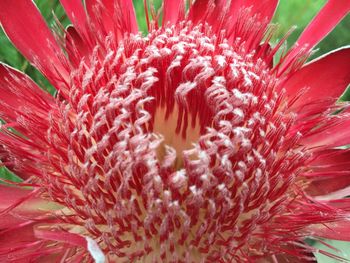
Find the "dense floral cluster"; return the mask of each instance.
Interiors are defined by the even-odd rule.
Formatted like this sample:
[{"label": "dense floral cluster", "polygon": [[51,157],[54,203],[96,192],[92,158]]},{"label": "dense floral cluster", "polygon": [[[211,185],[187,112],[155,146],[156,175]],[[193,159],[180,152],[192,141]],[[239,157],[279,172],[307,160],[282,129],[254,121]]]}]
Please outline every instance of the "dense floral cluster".
[{"label": "dense floral cluster", "polygon": [[[317,239],[326,238],[348,239],[350,199],[344,199],[349,193],[350,152],[342,146],[350,143],[350,137],[347,131],[350,124],[348,104],[335,103],[350,82],[350,49],[345,47],[309,63],[305,63],[312,49],[350,10],[348,1],[330,0],[310,24],[293,47],[275,64],[273,60],[285,39],[273,47],[269,43],[274,31],[269,25],[277,5],[277,0],[257,1],[189,1],[187,10],[183,1],[165,0],[160,14],[145,6],[149,34],[143,37],[138,31],[132,0],[87,0],[84,7],[80,0],[60,0],[73,25],[67,28],[61,38],[51,33],[32,1],[0,0],[0,22],[9,38],[28,60],[41,71],[57,90],[57,96],[53,97],[41,89],[26,75],[4,64],[0,64],[0,117],[3,121],[0,136],[0,159],[2,164],[22,178],[23,182],[0,186],[0,260],[7,262],[94,262],[243,262],[296,262],[313,261],[314,248],[304,242],[305,238]],[[158,25],[161,13],[163,26]],[[337,258],[323,250],[319,252]]]}]

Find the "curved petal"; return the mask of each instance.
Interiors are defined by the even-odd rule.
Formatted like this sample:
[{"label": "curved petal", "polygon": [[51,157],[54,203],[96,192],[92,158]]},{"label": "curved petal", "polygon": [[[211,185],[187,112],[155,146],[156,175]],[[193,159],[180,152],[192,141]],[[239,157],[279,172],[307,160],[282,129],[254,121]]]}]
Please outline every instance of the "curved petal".
[{"label": "curved petal", "polygon": [[73,26],[68,26],[66,29],[65,41],[65,45],[68,57],[70,61],[74,66],[78,67],[81,62],[82,58],[89,54],[90,49],[89,45],[87,45],[81,37],[81,36]]},{"label": "curved petal", "polygon": [[[41,237],[36,231],[38,227],[48,226],[57,226],[58,221],[56,217],[52,216],[51,212],[61,208],[56,204],[43,199],[37,196],[40,192],[40,188],[26,189],[19,187],[0,185],[0,262],[7,262],[10,257],[10,262],[54,262],[53,258],[64,256],[63,244],[56,244],[52,247],[52,241]],[[51,261],[43,261],[44,258],[51,259]],[[64,237],[68,239],[69,236]]]},{"label": "curved petal", "polygon": [[62,242],[63,243],[70,246],[83,248],[89,252],[91,257],[95,260],[96,263],[101,263],[105,262],[105,256],[102,251],[98,245],[96,241],[95,241],[89,237],[85,237],[81,235],[74,233],[67,232],[61,231],[56,231],[37,229],[34,232],[36,237],[45,240]]},{"label": "curved petal", "polygon": [[[300,70],[294,73],[281,87],[285,89],[287,94],[292,97],[302,89],[307,88],[307,90],[300,99],[293,104],[293,108],[297,108],[306,104],[310,104],[321,99],[327,100],[327,104],[323,104],[322,107],[326,108],[333,104],[343,93],[350,82],[350,45],[331,52],[307,64]],[[316,103],[313,107],[317,107],[320,105]]]},{"label": "curved petal", "polygon": [[81,35],[84,35],[86,32],[87,21],[87,17],[81,0],[60,0],[61,3],[65,10],[67,15],[73,24],[78,30]]},{"label": "curved petal", "polygon": [[65,65],[65,58],[63,53],[34,3],[29,0],[14,1],[12,0],[0,0],[0,22],[8,37],[24,56],[32,63],[58,88],[64,89],[61,82],[68,80],[68,71]]},{"label": "curved petal", "polygon": [[[48,212],[59,208],[58,206],[43,199],[37,196],[40,192],[40,188],[34,189],[25,189],[22,187],[17,187],[0,185],[0,262],[6,262],[6,257],[9,256],[15,261],[10,262],[23,262],[29,258],[34,259],[41,257],[45,255],[49,255],[53,252],[50,247],[43,247],[43,242],[36,237],[34,231],[35,225],[44,224],[56,223],[56,217],[49,216]],[[55,252],[59,252],[59,248]],[[41,246],[42,250],[39,249]]]}]

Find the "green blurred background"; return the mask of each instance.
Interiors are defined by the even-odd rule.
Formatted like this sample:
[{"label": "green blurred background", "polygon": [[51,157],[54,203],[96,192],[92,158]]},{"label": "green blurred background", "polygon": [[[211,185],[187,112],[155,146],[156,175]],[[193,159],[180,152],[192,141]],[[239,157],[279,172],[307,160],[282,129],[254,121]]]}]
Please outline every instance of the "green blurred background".
[{"label": "green blurred background", "polygon": [[[305,27],[312,18],[325,3],[327,0],[280,0],[280,4],[272,22],[279,25],[278,29],[273,41],[278,41],[293,25],[298,27],[289,38],[287,43],[290,47],[296,40]],[[44,77],[33,67],[27,62],[24,58],[12,45],[8,40],[0,28],[0,61],[4,62],[27,73],[42,87],[53,93],[54,90]],[[350,44],[350,16],[348,16],[316,47],[317,51],[312,58],[316,57],[342,46]],[[58,0],[34,0],[48,23],[52,27],[55,25],[53,13],[65,27],[69,22]],[[143,0],[134,0],[136,12],[141,31],[146,33],[146,27],[143,8]],[[333,241],[329,241],[331,245],[340,250],[339,255],[349,259],[350,263],[350,244],[346,242]],[[13,180],[20,180],[4,168],[0,168],[0,177]],[[317,254],[318,262],[326,263],[339,262]],[[348,91],[342,98],[344,100],[350,100],[350,95]],[[315,242],[314,246],[322,249],[329,250],[320,244]],[[160,7],[161,0],[154,0],[155,6]]]}]

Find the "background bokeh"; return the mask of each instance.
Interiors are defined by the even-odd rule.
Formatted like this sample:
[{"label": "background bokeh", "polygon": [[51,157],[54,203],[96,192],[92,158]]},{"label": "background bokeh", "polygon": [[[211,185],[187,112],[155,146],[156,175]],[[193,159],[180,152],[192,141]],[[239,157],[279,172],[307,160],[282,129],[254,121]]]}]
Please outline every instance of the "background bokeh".
[{"label": "background bokeh", "polygon": [[[297,27],[287,41],[287,45],[291,46],[296,40],[305,27],[323,5],[325,4],[326,0],[281,0],[278,9],[274,17],[273,22],[279,25],[273,41],[277,41],[294,25]],[[47,90],[51,93],[54,93],[54,89],[40,73],[26,61],[24,57],[13,47],[1,29],[0,30],[0,61],[1,61],[23,71],[29,75],[43,88]],[[319,56],[342,46],[350,44],[350,16],[348,16],[316,47],[316,51],[311,59]],[[55,28],[55,19],[59,20],[62,25],[67,26],[69,22],[58,0],[34,0],[51,28]],[[146,33],[146,25],[144,17],[143,4],[143,0],[134,0],[135,8],[140,28],[143,33]],[[333,241],[329,241],[331,245],[340,250],[337,254],[350,260],[350,244],[346,242]],[[4,168],[0,168],[0,177],[12,180],[20,180]],[[324,263],[339,262],[318,254],[317,256],[318,262]],[[342,95],[342,100],[350,100],[350,91]],[[329,250],[324,246],[319,243],[313,243],[314,246],[322,249]],[[155,6],[159,7],[162,0],[154,0]]]}]

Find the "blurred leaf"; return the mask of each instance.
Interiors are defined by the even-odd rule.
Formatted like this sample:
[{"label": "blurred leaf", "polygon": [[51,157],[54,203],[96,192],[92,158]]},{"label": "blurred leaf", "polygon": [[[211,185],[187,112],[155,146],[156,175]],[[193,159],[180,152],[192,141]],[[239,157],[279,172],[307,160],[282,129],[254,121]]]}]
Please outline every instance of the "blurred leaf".
[{"label": "blurred leaf", "polygon": [[[22,179],[15,175],[6,168],[4,167],[0,167],[0,176],[1,174],[0,178],[14,182],[21,182],[22,180]],[[0,181],[0,184],[7,184],[2,181]]]},{"label": "blurred leaf", "polygon": [[[324,245],[319,242],[314,245],[314,247],[318,248],[318,249],[326,251],[335,255],[346,259],[350,261],[350,242],[339,241],[333,240],[325,240],[326,243],[340,251],[336,251]],[[339,263],[339,260],[333,259],[326,256],[320,253],[316,253],[317,262],[322,263]]]}]

